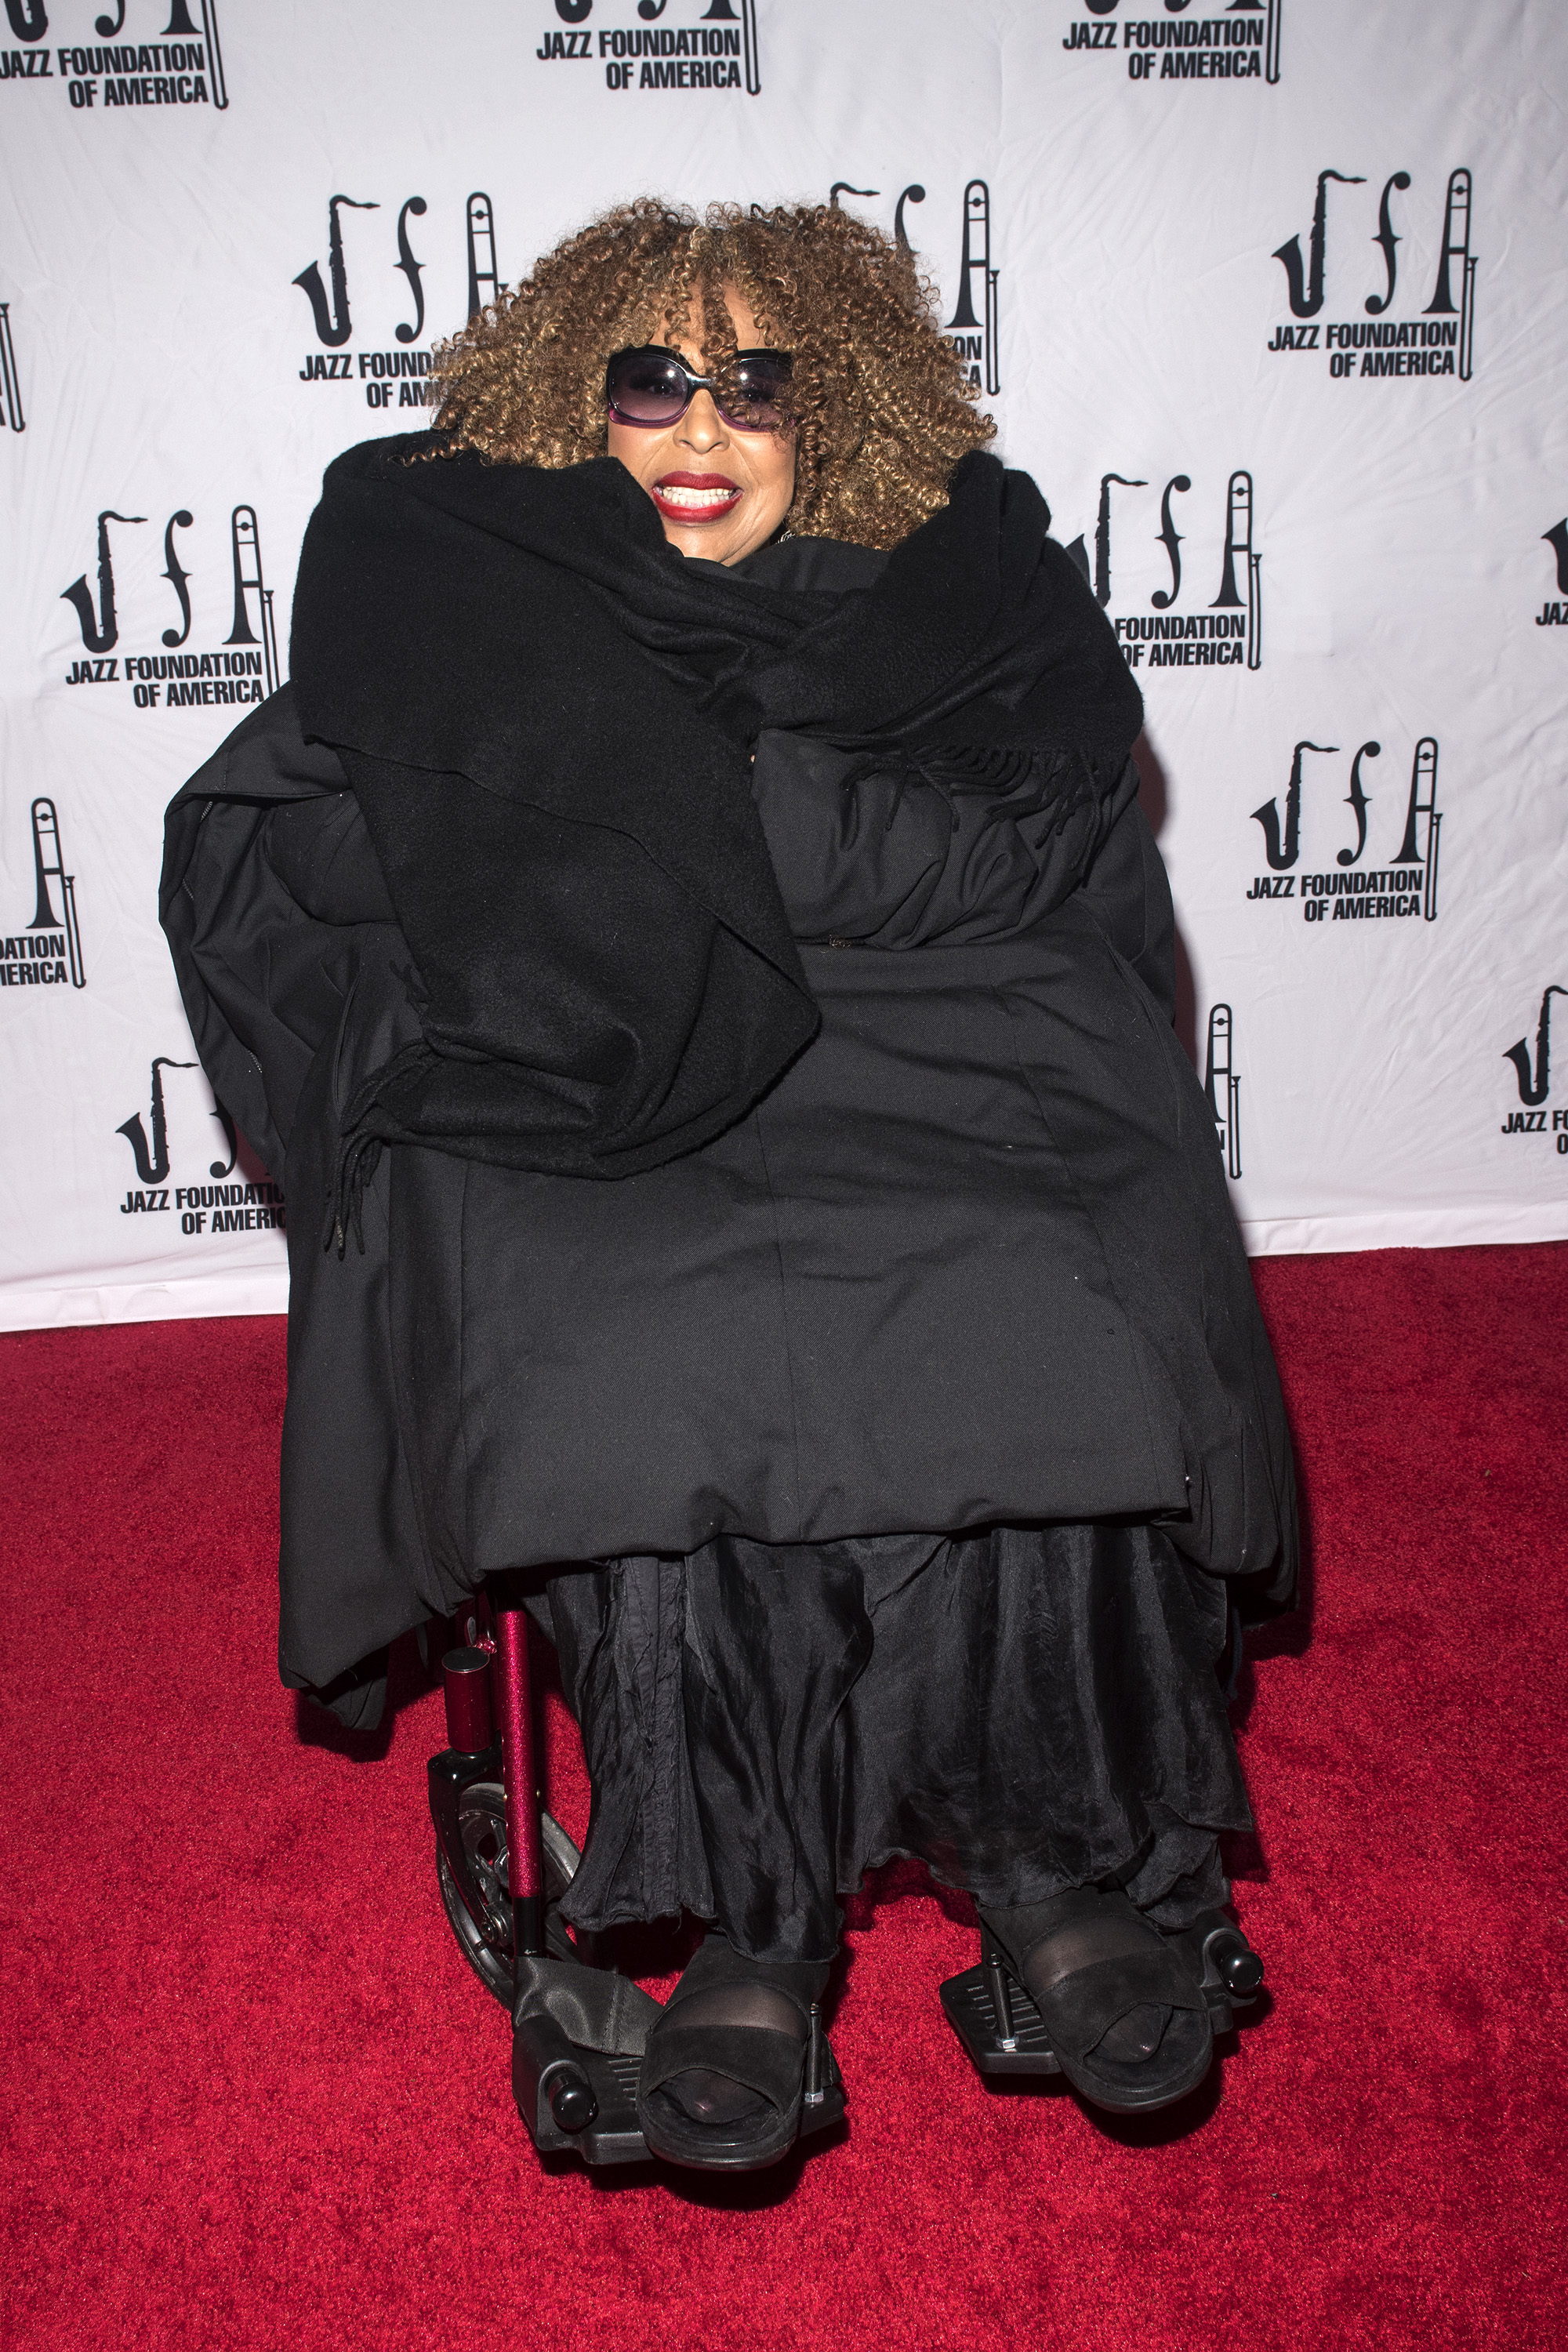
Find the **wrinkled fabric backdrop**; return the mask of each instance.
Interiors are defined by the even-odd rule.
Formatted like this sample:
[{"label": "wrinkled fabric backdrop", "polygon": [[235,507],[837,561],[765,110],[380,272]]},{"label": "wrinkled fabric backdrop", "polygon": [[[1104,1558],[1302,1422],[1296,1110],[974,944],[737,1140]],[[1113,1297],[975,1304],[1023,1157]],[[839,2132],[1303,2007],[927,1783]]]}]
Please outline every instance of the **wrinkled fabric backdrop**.
[{"label": "wrinkled fabric backdrop", "polygon": [[909,237],[1000,428],[1003,455],[1034,472],[1116,626],[1145,696],[1144,799],[1171,869],[1184,949],[1183,1036],[1209,1087],[1237,1213],[1253,1252],[1524,1240],[1568,1235],[1568,994],[1563,812],[1568,761],[1568,320],[1563,242],[1568,17],[1555,0],[5,0],[0,33],[0,1004],[7,1112],[0,1131],[0,1326],[272,1310],[286,1304],[282,1202],[196,1069],[154,910],[163,804],[279,673],[297,551],[327,460],[366,434],[420,426],[429,345],[595,208],[650,190],[691,202],[839,200]]}]

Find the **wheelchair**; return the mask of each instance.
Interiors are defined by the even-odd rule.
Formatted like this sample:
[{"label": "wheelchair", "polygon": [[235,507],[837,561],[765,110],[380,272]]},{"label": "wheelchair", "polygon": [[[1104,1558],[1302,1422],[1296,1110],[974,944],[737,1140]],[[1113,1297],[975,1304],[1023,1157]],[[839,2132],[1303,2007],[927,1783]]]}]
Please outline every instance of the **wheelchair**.
[{"label": "wheelchair", "polygon": [[[442,1659],[447,1746],[426,1765],[441,1900],[462,1955],[488,1992],[508,2008],[512,2022],[512,2088],[521,2118],[541,2155],[574,2154],[595,2168],[651,2159],[637,2117],[637,2085],[643,2052],[662,2005],[613,1967],[599,1937],[569,1929],[559,1908],[582,1858],[567,1832],[540,1805],[538,1735],[530,1675],[530,1622],[517,1580],[494,1577],[454,1621],[460,1640]],[[1061,2071],[1035,2004],[984,1929],[981,1962],[941,1985],[942,2006],[981,2077],[1058,2075]],[[1205,1913],[1176,1940],[1203,1992],[1215,2033],[1229,2030],[1257,2005],[1264,1964],[1233,1920],[1217,1908]],[[805,2100],[826,2077],[826,2055],[819,2015],[814,2015],[805,2071]]]}]

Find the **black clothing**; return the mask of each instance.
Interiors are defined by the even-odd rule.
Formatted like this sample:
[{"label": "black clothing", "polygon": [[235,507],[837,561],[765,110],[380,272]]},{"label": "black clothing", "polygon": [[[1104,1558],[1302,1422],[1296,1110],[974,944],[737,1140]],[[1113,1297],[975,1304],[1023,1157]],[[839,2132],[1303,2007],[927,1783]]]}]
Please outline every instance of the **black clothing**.
[{"label": "black clothing", "polygon": [[550,1580],[548,1610],[568,1702],[583,1726],[595,1803],[584,1860],[563,1908],[588,1929],[686,1910],[717,1922],[733,1947],[750,1958],[824,1959],[837,1948],[837,1895],[896,1854],[921,1858],[936,1878],[997,1909],[1040,1901],[1083,1884],[1118,1883],[1157,1924],[1176,1928],[1226,1895],[1215,1832],[1251,1825],[1215,1668],[1226,1637],[1226,1586],[1184,1564],[1158,1528],[1102,1524],[990,1529],[961,1538],[872,1538],[790,1549],[721,1536],[684,1561],[641,1558]]},{"label": "black clothing", "polygon": [[558,471],[429,457],[440,443],[426,434],[366,442],[330,467],[301,554],[290,647],[296,706],[305,735],[338,748],[419,977],[421,1034],[365,1077],[343,1113],[342,1160],[351,1198],[383,1140],[424,1141],[494,1166],[614,1178],[666,1163],[724,1131],[779,1077],[818,1025],[746,781],[751,756],[766,728],[827,746],[875,745],[885,770],[934,763],[969,789],[1046,785],[1081,872],[1141,719],[1140,696],[1074,566],[1046,537],[1049,517],[1032,482],[977,453],[956,469],[948,506],[898,549],[873,584],[844,600],[764,576],[740,587],[724,568],[673,557],[651,501],[616,459]]},{"label": "black clothing", "polygon": [[[510,468],[405,467],[396,496],[471,545],[494,501],[498,599],[546,562],[508,541],[528,483],[591,508],[589,541],[637,593],[552,559],[563,608],[625,633],[668,736],[603,735],[626,665],[548,680],[501,607],[452,587],[454,620],[427,604],[398,677],[343,611],[331,617],[376,692],[342,689],[359,748],[306,741],[288,688],[240,726],[171,807],[163,910],[203,1064],[290,1197],[289,1394],[284,1435],[280,1656],[286,1680],[317,1687],[500,1567],[703,1555],[717,1540],[784,1548],[1114,1517],[1158,1521],[1187,1568],[1228,1580],[1258,1609],[1287,1604],[1295,1569],[1294,1492],[1283,1415],[1202,1093],[1171,1032],[1170,899],[1124,752],[1137,702],[1112,638],[1025,484],[975,460],[947,510],[888,560],[797,540],[733,567],[689,631],[715,570],[666,548],[647,499],[595,466],[550,478]],[[739,974],[770,963],[729,866],[696,887],[683,780],[720,859],[761,828],[777,909],[822,1026],[742,1117],[682,1156],[665,1108],[698,1100],[658,1020],[667,919],[675,992],[700,935],[730,943],[687,1005],[697,1034],[729,1040],[710,1108],[748,1093],[766,1023]],[[398,1140],[365,1184],[363,1254],[321,1247],[348,1113],[374,1135],[384,1070],[435,1065],[499,1087],[455,1143],[507,1155],[552,1135],[635,1171],[605,1182]],[[543,900],[576,875],[585,923],[545,923],[544,1000],[582,1003],[590,1065],[621,1005],[668,1090],[531,1093],[516,1070],[553,1066],[506,962],[529,959],[537,860]],[[615,792],[626,827],[667,827],[618,899],[596,864]],[[513,822],[569,829],[579,787],[603,817],[576,866]],[[1154,1792],[1121,1790],[1097,1848],[1125,1864]],[[445,671],[471,679],[489,733],[420,734],[453,716]],[[970,525],[986,499],[994,520],[983,596]],[[589,739],[623,761],[618,778],[585,777],[576,746]],[[526,702],[482,688],[468,639]],[[460,860],[439,856],[442,825],[467,843]],[[1187,1819],[1223,1822],[1208,1793]],[[997,657],[977,682],[977,638]]]}]

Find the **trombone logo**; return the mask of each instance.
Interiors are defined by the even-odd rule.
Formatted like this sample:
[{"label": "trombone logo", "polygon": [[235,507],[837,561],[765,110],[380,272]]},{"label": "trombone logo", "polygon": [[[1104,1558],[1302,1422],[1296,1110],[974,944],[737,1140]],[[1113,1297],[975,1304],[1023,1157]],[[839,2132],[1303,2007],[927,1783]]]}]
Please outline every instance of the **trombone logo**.
[{"label": "trombone logo", "polygon": [[[4,0],[10,33],[26,47],[0,49],[0,79],[52,87],[79,112],[121,115],[128,109],[209,106],[224,111],[229,103],[218,32],[216,0],[159,0],[155,10],[147,0],[118,0],[112,12],[99,13],[92,22],[100,45],[45,45],[50,23],[46,0]],[[168,21],[156,25],[167,6]]]},{"label": "trombone logo", "polygon": [[[969,181],[963,192],[956,304],[946,329],[970,384],[992,397],[1000,393],[998,270],[992,260],[992,208],[989,186],[984,179]],[[910,200],[919,200],[919,190],[909,190]]]},{"label": "trombone logo", "polygon": [[1551,1064],[1552,999],[1568,999],[1568,987],[1551,982],[1542,992],[1532,1049],[1528,1034],[1506,1049],[1503,1058],[1512,1065],[1521,1108],[1508,1111],[1500,1129],[1504,1135],[1552,1134],[1557,1153],[1568,1158],[1568,1108],[1548,1108],[1551,1087]]},{"label": "trombone logo", "polygon": [[[1268,873],[1256,873],[1244,896],[1253,905],[1294,903],[1308,924],[1396,919],[1436,921],[1438,911],[1438,858],[1442,815],[1437,803],[1439,745],[1434,736],[1418,739],[1410,759],[1408,792],[1395,800],[1403,809],[1403,827],[1396,853],[1384,864],[1363,862],[1369,849],[1375,771],[1370,764],[1384,758],[1384,743],[1369,738],[1348,756],[1339,745],[1301,740],[1293,745],[1282,807],[1278,793],[1249,814],[1259,829]],[[1348,788],[1341,803],[1328,787],[1336,772],[1319,763],[1349,756]],[[1327,858],[1337,835],[1331,866],[1321,871],[1300,864],[1306,843],[1319,860]],[[1350,820],[1333,819],[1336,805],[1350,809]]]},{"label": "trombone logo", "polygon": [[[236,1172],[239,1145],[235,1122],[210,1090],[196,1061],[159,1055],[151,1061],[146,1118],[140,1108],[114,1129],[131,1150],[137,1181],[117,1205],[121,1215],[172,1215],[185,1239],[286,1228],[286,1202],[280,1188],[268,1181],[253,1181]],[[221,1130],[224,1156],[213,1157],[212,1123]],[[204,1160],[205,1181],[169,1182],[170,1177],[200,1177]]]},{"label": "trombone logo", "polygon": [[1221,1154],[1228,1177],[1237,1181],[1242,1174],[1239,1114],[1240,1076],[1235,1059],[1235,1023],[1233,1010],[1229,1003],[1216,1003],[1211,1008],[1207,1030],[1205,1088]]},{"label": "trombone logo", "polygon": [[[1412,173],[1398,169],[1383,181],[1376,208],[1377,229],[1366,238],[1380,255],[1370,283],[1363,239],[1373,183],[1363,174],[1328,169],[1319,172],[1305,256],[1298,231],[1271,254],[1282,271],[1288,315],[1278,323],[1266,348],[1272,353],[1326,353],[1332,379],[1455,376],[1468,383],[1472,377],[1478,258],[1471,249],[1474,193],[1471,171],[1461,166],[1450,172],[1439,212],[1431,183],[1417,190]],[[1422,236],[1437,237],[1414,270],[1401,263],[1400,247],[1413,241],[1419,256]],[[1322,319],[1331,290],[1335,308],[1360,302],[1360,319]],[[1395,310],[1419,301],[1428,289],[1429,299],[1400,318]],[[1365,196],[1330,196],[1336,188],[1367,191]]]},{"label": "trombone logo", "polygon": [[[957,258],[956,279],[942,278],[956,289],[952,316],[945,321],[945,330],[969,383],[978,392],[994,398],[1001,390],[999,365],[999,269],[993,258],[994,228],[992,194],[987,181],[975,177],[965,184],[959,204],[959,223],[953,247]],[[906,184],[895,200],[892,228],[895,242],[905,254],[914,253],[909,208],[927,204],[928,188],[918,182]],[[877,199],[883,192],[837,180],[829,191],[829,204],[836,208],[844,194],[865,200]]]},{"label": "trombone logo", "polygon": [[761,85],[755,0],[553,0],[558,26],[544,31],[532,53],[538,64],[589,68],[588,79],[613,91],[735,91],[758,96]]},{"label": "trombone logo", "polygon": [[1222,79],[1277,84],[1280,79],[1281,0],[1212,0],[1212,14],[1186,16],[1191,0],[1163,0],[1163,16],[1154,13],[1154,0],[1130,0],[1119,15],[1120,0],[1077,0],[1089,14],[1071,16],[1061,39],[1062,49],[1077,54],[1122,55],[1130,80],[1173,82]]},{"label": "trombone logo", "polygon": [[[117,555],[133,570],[133,639],[150,640],[157,622],[144,543],[126,535],[145,528],[149,518],[106,509],[97,516],[95,586],[84,572],[59,593],[75,613],[83,652],[70,662],[64,682],[68,686],[130,686],[134,707],[148,711],[188,707],[259,703],[280,685],[272,591],[264,581],[256,508],[244,502],[230,511],[226,570],[232,570],[232,607],[228,635],[218,650],[185,651],[195,625],[192,583],[200,574],[182,559],[196,520],[191,510],[178,507],[168,515],[163,535],[163,570],[155,576],[168,583],[167,593],[158,593],[158,611],[174,613],[157,637],[160,653],[123,650]],[[228,585],[220,570],[217,595],[226,604]],[[207,575],[219,568],[209,561]]]},{"label": "trombone logo", "polygon": [[76,898],[76,876],[65,871],[58,818],[55,801],[41,795],[31,802],[31,824],[36,889],[35,912],[25,930],[0,940],[0,987],[70,987],[79,991],[86,985],[85,966]]},{"label": "trombone logo", "polygon": [[[429,404],[430,352],[420,345],[426,330],[426,273],[432,252],[441,257],[448,279],[458,250],[455,220],[436,216],[422,194],[413,194],[394,205],[339,192],[327,198],[325,278],[319,259],[311,259],[290,281],[306,299],[316,348],[307,350],[297,377],[301,383],[357,385],[370,408],[423,411]],[[503,288],[497,263],[493,205],[488,193],[474,191],[464,206],[463,246],[467,274],[460,325],[496,299]],[[373,311],[371,342],[353,349],[356,307]],[[425,419],[418,414],[398,417],[404,430],[417,430]],[[383,214],[386,221],[359,221],[353,216]],[[424,257],[414,246],[416,232],[424,247]],[[373,347],[376,336],[386,338],[384,349]]]},{"label": "trombone logo", "polygon": [[[1125,658],[1132,667],[1260,668],[1262,660],[1261,574],[1253,475],[1238,468],[1225,479],[1199,480],[1183,470],[1168,477],[1157,494],[1158,530],[1152,530],[1154,479],[1108,472],[1100,478],[1091,562],[1082,533],[1067,549],[1113,623]],[[1191,541],[1203,551],[1196,566],[1182,553]],[[1211,600],[1205,593],[1211,583],[1218,588]],[[1180,528],[1191,516],[1197,530]]]}]

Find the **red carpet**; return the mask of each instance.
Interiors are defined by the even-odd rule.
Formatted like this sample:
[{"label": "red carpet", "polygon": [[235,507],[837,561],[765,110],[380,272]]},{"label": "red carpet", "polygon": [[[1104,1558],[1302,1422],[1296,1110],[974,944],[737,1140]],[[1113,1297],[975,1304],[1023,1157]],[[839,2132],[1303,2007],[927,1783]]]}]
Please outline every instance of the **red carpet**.
[{"label": "red carpet", "polygon": [[[272,1676],[274,1472],[284,1368],[280,1323],[156,1325],[0,1338],[8,1472],[5,1520],[5,2147],[0,2341],[24,2347],[500,2347],[651,2352],[657,2347],[1542,2347],[1563,2338],[1563,1695],[1567,1250],[1542,1247],[1264,1262],[1257,1269],[1297,1429],[1313,1533],[1312,1611],[1267,1637],[1245,1681],[1243,1750],[1261,1832],[1237,1861],[1240,1915],[1267,1957],[1274,2008],[1231,2046],[1198,2108],[1125,2129],[1095,2123],[1065,2095],[982,2090],[937,2007],[935,1982],[975,1956],[964,1909],[903,1868],[858,1904],[834,2037],[852,2093],[848,2134],[818,2157],[742,2185],[541,2169],[510,2104],[507,2023],[460,1962],[439,1908],[422,1782],[441,1706],[408,1661],[390,1733],[356,1741],[302,1726]],[[551,1762],[555,1806],[580,1833],[586,1792],[558,1708]]]}]

